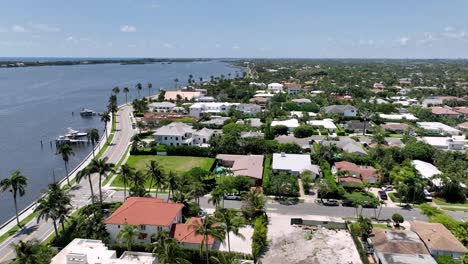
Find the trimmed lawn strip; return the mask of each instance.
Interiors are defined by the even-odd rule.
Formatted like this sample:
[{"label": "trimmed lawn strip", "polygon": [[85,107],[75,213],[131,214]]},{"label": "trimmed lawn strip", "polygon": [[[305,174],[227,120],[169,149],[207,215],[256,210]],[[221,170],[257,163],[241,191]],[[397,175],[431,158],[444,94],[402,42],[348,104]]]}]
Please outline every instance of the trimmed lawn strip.
[{"label": "trimmed lawn strip", "polygon": [[468,210],[468,203],[449,203],[441,199],[435,198],[434,197],[433,202],[436,204],[442,206],[452,206],[463,207],[467,207]]},{"label": "trimmed lawn strip", "polygon": [[[0,237],[0,243],[4,242],[5,240],[17,232],[21,228],[16,225],[13,227],[7,232]],[[20,220],[20,225],[23,226],[27,224],[30,221],[38,215],[36,214],[38,213],[34,212],[30,214],[25,218],[21,221]]]},{"label": "trimmed lawn strip", "polygon": [[354,201],[369,201],[372,199],[376,199],[376,198],[372,193],[366,192],[368,193],[362,192],[355,192],[349,193],[349,192],[344,195],[346,199],[351,199]]},{"label": "trimmed lawn strip", "polygon": [[468,208],[464,208],[450,207],[441,206],[440,208],[443,210],[451,211],[455,211],[468,212]]},{"label": "trimmed lawn strip", "polygon": [[371,225],[375,228],[387,229],[391,229],[393,228],[386,225],[388,224],[373,224]]},{"label": "trimmed lawn strip", "polygon": [[[156,160],[163,170],[167,173],[171,170],[176,174],[184,173],[196,167],[199,167],[207,171],[210,170],[215,160],[212,158],[199,157],[179,156],[166,156],[144,155],[140,155],[136,156],[130,156],[126,164],[137,170],[144,170],[151,160]],[[110,186],[115,187],[124,187],[123,183],[120,178],[121,177],[116,177]],[[148,180],[145,184],[146,189],[150,187],[149,185],[150,181]]]}]

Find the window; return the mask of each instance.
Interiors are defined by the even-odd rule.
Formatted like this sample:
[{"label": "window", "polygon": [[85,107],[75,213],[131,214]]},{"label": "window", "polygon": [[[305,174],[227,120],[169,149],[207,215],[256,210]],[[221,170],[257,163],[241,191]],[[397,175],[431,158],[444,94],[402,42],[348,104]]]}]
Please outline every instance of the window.
[{"label": "window", "polygon": [[167,137],[164,137],[164,140],[167,140]]},{"label": "window", "polygon": [[118,229],[120,229],[120,225],[118,225]]},{"label": "window", "polygon": [[140,225],[140,230],[144,231],[145,229],[146,231],[146,226],[144,225]]},{"label": "window", "polygon": [[163,227],[159,226],[157,226],[157,231],[159,232],[163,231]]}]

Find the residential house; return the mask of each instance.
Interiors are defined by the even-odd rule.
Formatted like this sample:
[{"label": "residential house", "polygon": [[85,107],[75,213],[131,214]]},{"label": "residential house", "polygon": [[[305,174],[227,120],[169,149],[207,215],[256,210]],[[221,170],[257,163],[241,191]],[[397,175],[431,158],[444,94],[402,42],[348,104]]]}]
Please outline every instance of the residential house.
[{"label": "residential house", "polygon": [[308,117],[314,118],[318,115],[316,113],[312,112],[293,111],[290,111],[290,115],[288,116],[296,118],[301,118],[305,115],[303,114],[307,114]]},{"label": "residential house", "polygon": [[182,209],[185,205],[178,203],[166,202],[162,199],[142,197],[129,197],[121,206],[104,221],[104,223],[109,234],[111,242],[116,242],[118,233],[123,229],[125,225],[132,225],[137,227],[139,232],[135,241],[139,243],[150,243],[154,242],[154,236],[158,233],[163,231],[170,232],[173,224],[182,223]]},{"label": "residential house", "polygon": [[316,127],[322,127],[328,130],[329,133],[334,133],[337,129],[336,125],[334,124],[332,119],[324,119],[322,120],[313,120],[307,121],[307,124]]},{"label": "residential house", "polygon": [[268,84],[268,90],[275,92],[282,92],[283,90],[283,84],[277,83],[272,83]]},{"label": "residential house", "polygon": [[457,125],[457,128],[464,131],[468,131],[468,122],[463,122],[465,123],[461,123]]},{"label": "residential house", "polygon": [[243,131],[240,133],[240,137],[243,138],[259,138],[263,139],[264,137],[264,133],[257,131]]},{"label": "residential house", "polygon": [[382,124],[381,127],[386,131],[399,134],[403,134],[410,129],[409,125],[404,123],[397,123],[387,122],[389,123]]},{"label": "residential house", "polygon": [[282,144],[289,143],[294,143],[298,145],[304,150],[311,150],[311,145],[312,137],[301,138],[297,138],[292,135],[280,135],[276,137],[275,140]]},{"label": "residential house", "polygon": [[411,231],[417,233],[420,238],[424,243],[428,249],[431,255],[435,257],[442,255],[447,255],[453,258],[458,260],[462,255],[468,254],[468,250],[443,224],[437,223],[433,223],[418,221],[410,221]]},{"label": "residential house", "polygon": [[211,116],[209,120],[203,121],[198,122],[209,128],[222,128],[226,122],[227,121],[231,119],[229,117],[217,116]]},{"label": "residential house", "polygon": [[343,126],[344,129],[349,132],[354,133],[372,133],[373,129],[373,128],[370,122],[368,121],[350,120],[351,121],[347,121]]},{"label": "residential house", "polygon": [[148,105],[149,109],[154,112],[172,112],[172,109],[177,106],[176,104],[169,102],[155,102]]},{"label": "residential house", "polygon": [[204,97],[200,97],[195,100],[198,102],[214,102],[216,101],[214,97],[210,96],[202,96]]},{"label": "residential house", "polygon": [[258,128],[259,128],[264,124],[262,123],[260,118],[247,118],[249,119],[245,119],[245,124],[251,127]]},{"label": "residential house", "polygon": [[271,123],[271,127],[277,126],[281,126],[280,125],[288,127],[289,132],[291,132],[292,133],[294,129],[300,125],[298,121],[298,120],[293,118],[293,119],[277,121],[277,120],[272,121]]},{"label": "residential house", "polygon": [[[169,235],[174,238],[183,248],[199,249],[201,244],[205,245],[204,239],[203,235],[196,234],[195,225],[200,225],[203,220],[199,217],[191,217],[187,223],[178,223],[173,225]],[[214,249],[218,249],[220,242],[213,237],[209,235],[206,244],[208,245],[208,249],[212,250]]]},{"label": "residential house", "polygon": [[390,120],[409,120],[411,121],[418,120],[418,118],[411,114],[405,113],[407,114],[379,114],[379,117],[383,119]]},{"label": "residential house", "polygon": [[204,95],[200,92],[194,91],[185,91],[179,90],[177,91],[166,91],[164,97],[166,101],[175,101],[179,100],[192,101]]},{"label": "residential house", "polygon": [[443,101],[442,99],[434,98],[428,98],[430,99],[425,99],[421,102],[421,106],[425,108],[427,108],[437,106],[441,106],[443,105]]},{"label": "residential house", "polygon": [[372,233],[367,242],[372,247],[374,259],[380,264],[438,264],[431,255],[424,244],[420,239],[417,234],[411,231],[395,230],[390,230],[377,228],[373,228]]},{"label": "residential house", "polygon": [[291,101],[299,105],[303,105],[311,103],[311,100],[306,98],[301,98],[297,99],[292,99]]},{"label": "residential house", "polygon": [[284,172],[289,174],[298,175],[305,171],[309,171],[313,173],[313,177],[316,177],[320,175],[320,171],[318,165],[311,165],[311,159],[309,154],[294,154],[278,153],[274,153],[272,163],[272,169],[274,173]]},{"label": "residential house", "polygon": [[424,130],[430,133],[436,133],[452,135],[458,135],[462,132],[461,131],[439,122],[417,122],[417,125]]},{"label": "residential house", "polygon": [[346,161],[339,162],[335,162],[332,168],[332,174],[336,174],[340,171],[344,171],[348,173],[344,176],[351,177],[357,179],[356,182],[366,183],[370,183],[372,184],[377,183],[381,176],[374,167],[370,166],[359,166],[354,163]]},{"label": "residential house", "polygon": [[403,79],[399,79],[399,83],[401,86],[410,85],[412,84],[412,82],[411,78],[401,78]]},{"label": "residential house", "polygon": [[380,91],[385,89],[386,88],[384,84],[382,83],[374,83],[373,85],[373,89],[377,90],[381,90]]},{"label": "residential house", "polygon": [[295,82],[287,82],[283,84],[286,91],[289,95],[297,95],[302,89],[300,84]]},{"label": "residential house", "polygon": [[238,105],[237,106],[237,110],[243,113],[243,114],[250,115],[254,115],[261,112],[261,106],[260,106],[256,104],[240,104]]},{"label": "residential house", "polygon": [[227,114],[230,108],[232,107],[236,107],[239,103],[217,102],[200,103],[196,103],[190,106],[190,115],[196,118],[199,118],[205,113],[218,115],[216,114]]},{"label": "residential house", "polygon": [[249,99],[249,103],[251,103],[259,105],[263,108],[265,107],[268,102],[271,98],[272,97],[256,97]]},{"label": "residential house", "polygon": [[357,116],[358,111],[356,107],[349,105],[329,105],[331,106],[322,107],[322,109],[321,109],[325,114],[330,115],[337,114],[341,116],[349,117],[353,117]]},{"label": "residential house", "polygon": [[457,112],[450,109],[451,108],[439,107],[432,107],[431,109],[431,113],[436,116],[441,117],[447,117],[456,118],[460,116],[460,113]]},{"label": "residential house", "polygon": [[142,252],[135,252],[125,251],[118,259],[116,250],[109,250],[107,246],[100,240],[95,240],[75,238],[65,247],[52,258],[51,264],[127,264],[131,263],[136,264],[157,264],[158,262],[156,257],[152,253]]},{"label": "residential house", "polygon": [[424,178],[432,182],[433,185],[437,187],[441,187],[442,183],[440,179],[436,178],[432,179],[433,176],[438,175],[443,173],[435,167],[435,166],[430,163],[424,161],[418,160],[413,160],[412,163],[418,173]]},{"label": "residential house", "polygon": [[207,146],[210,140],[214,133],[214,131],[210,129],[204,128],[200,130],[194,130],[191,126],[184,123],[174,122],[162,127],[158,128],[153,135],[155,136],[155,141],[159,144],[171,146],[180,146],[184,145],[191,146]]},{"label": "residential house", "polygon": [[217,154],[216,159],[217,165],[229,168],[234,176],[244,176],[248,177],[254,181],[257,185],[261,184],[263,172],[263,167],[264,155],[239,155],[221,154]]},{"label": "residential house", "polygon": [[341,137],[337,140],[330,140],[320,139],[315,141],[320,145],[324,145],[326,146],[335,145],[339,148],[343,150],[345,152],[363,156],[368,154],[367,153],[360,143],[349,137]]},{"label": "residential house", "polygon": [[438,149],[443,150],[464,150],[466,145],[468,144],[468,141],[466,140],[464,135],[460,136],[444,137],[422,137],[421,140],[422,141]]},{"label": "residential house", "polygon": [[453,107],[452,110],[458,113],[463,116],[466,121],[468,118],[468,107]]}]

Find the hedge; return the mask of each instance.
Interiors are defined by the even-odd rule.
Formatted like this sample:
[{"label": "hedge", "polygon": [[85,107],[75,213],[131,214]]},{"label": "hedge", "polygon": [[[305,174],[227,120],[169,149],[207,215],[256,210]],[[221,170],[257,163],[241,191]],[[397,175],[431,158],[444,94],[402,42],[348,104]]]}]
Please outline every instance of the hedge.
[{"label": "hedge", "polygon": [[206,157],[210,157],[211,153],[210,148],[199,147],[195,146],[168,146],[167,149],[167,155],[182,156],[187,156]]},{"label": "hedge", "polygon": [[350,231],[351,235],[359,254],[361,259],[364,264],[369,264],[369,261],[367,257],[366,251],[365,251],[359,238],[359,225],[358,223],[354,223],[350,225]]},{"label": "hedge", "polygon": [[260,216],[255,219],[254,225],[254,229],[252,237],[252,253],[254,260],[258,260],[258,258],[262,255],[263,251],[267,246],[268,245],[267,238],[268,228],[267,230],[268,221],[265,216]]},{"label": "hedge", "polygon": [[271,165],[272,154],[267,154],[265,158],[264,165],[262,181],[262,186],[264,190],[268,189],[270,183]]}]

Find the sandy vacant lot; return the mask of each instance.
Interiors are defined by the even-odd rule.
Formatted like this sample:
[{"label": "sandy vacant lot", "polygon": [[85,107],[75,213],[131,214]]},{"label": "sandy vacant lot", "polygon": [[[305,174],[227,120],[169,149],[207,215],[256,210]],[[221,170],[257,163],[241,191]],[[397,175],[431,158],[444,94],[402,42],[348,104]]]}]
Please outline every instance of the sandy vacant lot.
[{"label": "sandy vacant lot", "polygon": [[270,224],[268,228],[268,236],[270,243],[269,249],[262,259],[262,263],[267,264],[274,264],[297,263],[304,264],[308,263],[313,264],[328,264],[337,263],[358,264],[362,263],[350,234],[344,230],[330,230],[322,228],[316,231],[304,230],[300,227],[290,226],[290,220],[293,216],[270,214]]}]

